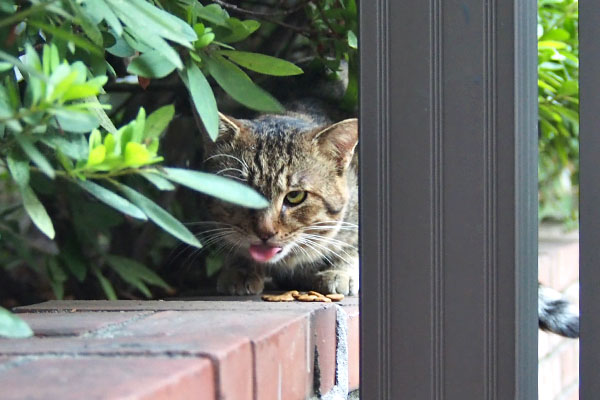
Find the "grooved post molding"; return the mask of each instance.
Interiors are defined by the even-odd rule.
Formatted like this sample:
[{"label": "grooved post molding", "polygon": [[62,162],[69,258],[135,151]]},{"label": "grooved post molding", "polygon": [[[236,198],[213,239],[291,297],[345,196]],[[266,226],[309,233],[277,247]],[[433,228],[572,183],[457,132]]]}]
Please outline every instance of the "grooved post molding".
[{"label": "grooved post molding", "polygon": [[596,0],[581,0],[579,4],[580,62],[580,268],[580,299],[581,321],[580,358],[580,399],[598,399],[600,391],[600,237],[600,62],[600,3]]},{"label": "grooved post molding", "polygon": [[447,399],[537,399],[537,159],[536,0],[431,0],[427,1],[365,0],[360,1],[360,105],[361,263],[361,399],[406,400]]}]

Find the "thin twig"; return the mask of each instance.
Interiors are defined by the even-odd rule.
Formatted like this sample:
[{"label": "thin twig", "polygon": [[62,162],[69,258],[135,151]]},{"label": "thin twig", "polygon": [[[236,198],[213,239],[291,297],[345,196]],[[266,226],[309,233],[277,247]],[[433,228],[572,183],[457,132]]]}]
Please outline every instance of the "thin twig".
[{"label": "thin twig", "polygon": [[225,8],[233,10],[237,12],[249,15],[264,17],[269,17],[284,16],[292,14],[298,11],[306,6],[307,4],[312,2],[312,0],[303,0],[300,4],[288,9],[270,12],[257,11],[245,9],[233,4],[231,4],[222,0],[212,0],[213,2],[218,4]]}]

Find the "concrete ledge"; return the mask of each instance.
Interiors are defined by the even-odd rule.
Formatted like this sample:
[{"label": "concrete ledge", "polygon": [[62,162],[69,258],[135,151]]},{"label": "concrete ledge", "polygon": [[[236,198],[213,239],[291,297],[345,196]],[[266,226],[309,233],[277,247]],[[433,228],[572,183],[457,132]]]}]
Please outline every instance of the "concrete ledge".
[{"label": "concrete ledge", "polygon": [[340,376],[347,376],[349,390],[358,388],[358,298],[351,298],[338,303],[347,315],[347,363],[341,363],[335,356],[339,344],[336,334],[339,330],[338,308],[335,304],[312,303],[266,303],[255,297],[229,298],[206,298],[196,301],[53,301],[15,309],[32,327],[36,336],[30,339],[16,340],[0,339],[0,385],[5,399],[78,399],[82,398],[127,399],[303,399],[326,394],[335,388]]}]

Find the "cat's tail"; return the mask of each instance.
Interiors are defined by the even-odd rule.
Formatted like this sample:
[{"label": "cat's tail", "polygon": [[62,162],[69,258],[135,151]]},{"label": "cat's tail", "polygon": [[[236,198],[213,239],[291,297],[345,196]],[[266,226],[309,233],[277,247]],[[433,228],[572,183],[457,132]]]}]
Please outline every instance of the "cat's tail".
[{"label": "cat's tail", "polygon": [[539,325],[540,329],[558,334],[566,337],[573,338],[579,337],[579,310],[573,305],[558,292],[547,287],[539,286],[538,293],[538,307]]}]

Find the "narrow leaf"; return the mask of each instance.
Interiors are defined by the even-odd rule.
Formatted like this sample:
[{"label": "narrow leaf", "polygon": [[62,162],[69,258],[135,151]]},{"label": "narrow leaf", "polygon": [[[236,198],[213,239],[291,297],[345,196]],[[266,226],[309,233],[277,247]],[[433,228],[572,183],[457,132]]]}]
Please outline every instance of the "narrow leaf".
[{"label": "narrow leaf", "polygon": [[239,51],[221,50],[216,53],[227,56],[226,57],[230,60],[250,70],[264,74],[276,76],[286,76],[302,74],[303,70],[292,63],[285,60],[263,54]]},{"label": "narrow leaf", "polygon": [[28,185],[30,176],[29,171],[29,162],[15,158],[10,153],[7,158],[7,162],[10,173],[17,185],[21,187]]},{"label": "narrow leaf", "polygon": [[147,220],[147,216],[137,207],[126,199],[107,189],[91,181],[79,181],[78,179],[77,184],[93,196],[104,203],[129,216],[142,220]]},{"label": "narrow leaf", "polygon": [[149,78],[162,78],[168,75],[175,70],[176,66],[167,59],[158,51],[154,51],[145,53],[137,57],[133,58],[126,71],[131,74]]},{"label": "narrow leaf", "polygon": [[253,189],[239,182],[216,175],[203,172],[176,168],[164,168],[163,176],[173,181],[197,191],[201,192],[232,203],[251,208],[261,209],[266,207],[270,204],[262,195]]},{"label": "narrow leaf", "polygon": [[109,300],[117,300],[117,297],[113,287],[111,283],[102,275],[100,271],[95,269],[94,272],[106,296]]},{"label": "narrow leaf", "polygon": [[142,280],[147,283],[161,287],[168,290],[172,288],[157,274],[141,263],[129,258],[113,255],[108,255],[106,258],[107,262],[113,267],[118,267],[122,269],[126,269],[130,275]]},{"label": "narrow leaf", "polygon": [[0,336],[10,338],[25,338],[33,336],[33,332],[26,322],[17,316],[11,313],[7,310],[1,307],[0,308]]},{"label": "narrow leaf", "polygon": [[25,209],[32,221],[38,228],[42,232],[50,239],[54,239],[55,235],[55,231],[51,220],[46,210],[30,186],[21,187],[21,193],[23,200],[23,204]]},{"label": "narrow leaf", "polygon": [[35,164],[39,167],[42,172],[52,179],[55,177],[55,172],[53,168],[49,162],[46,158],[29,139],[24,136],[20,135],[16,135],[15,138],[23,150],[31,160]]},{"label": "narrow leaf", "polygon": [[193,63],[189,63],[187,67],[187,85],[192,97],[193,102],[198,113],[209,135],[213,141],[217,138],[218,134],[219,118],[217,106],[213,91],[205,77],[198,67]]},{"label": "narrow leaf", "polygon": [[264,90],[252,82],[250,78],[238,67],[234,64],[217,55],[212,57],[207,58],[208,69],[211,75],[224,90],[234,99],[247,107],[258,111],[271,112],[283,112],[284,108],[277,100]]},{"label": "narrow leaf", "polygon": [[158,189],[164,191],[169,191],[175,189],[175,186],[170,182],[168,180],[157,174],[149,172],[140,172],[141,177],[142,176],[155,186]]},{"label": "narrow leaf", "polygon": [[147,139],[158,138],[167,127],[171,121],[174,115],[175,111],[174,105],[166,105],[156,110],[148,116],[145,123],[144,134],[144,138]]},{"label": "narrow leaf", "polygon": [[197,239],[185,226],[166,211],[151,200],[140,193],[124,185],[116,183],[119,188],[129,200],[138,206],[150,219],[167,232],[186,243],[199,248],[203,247]]}]

